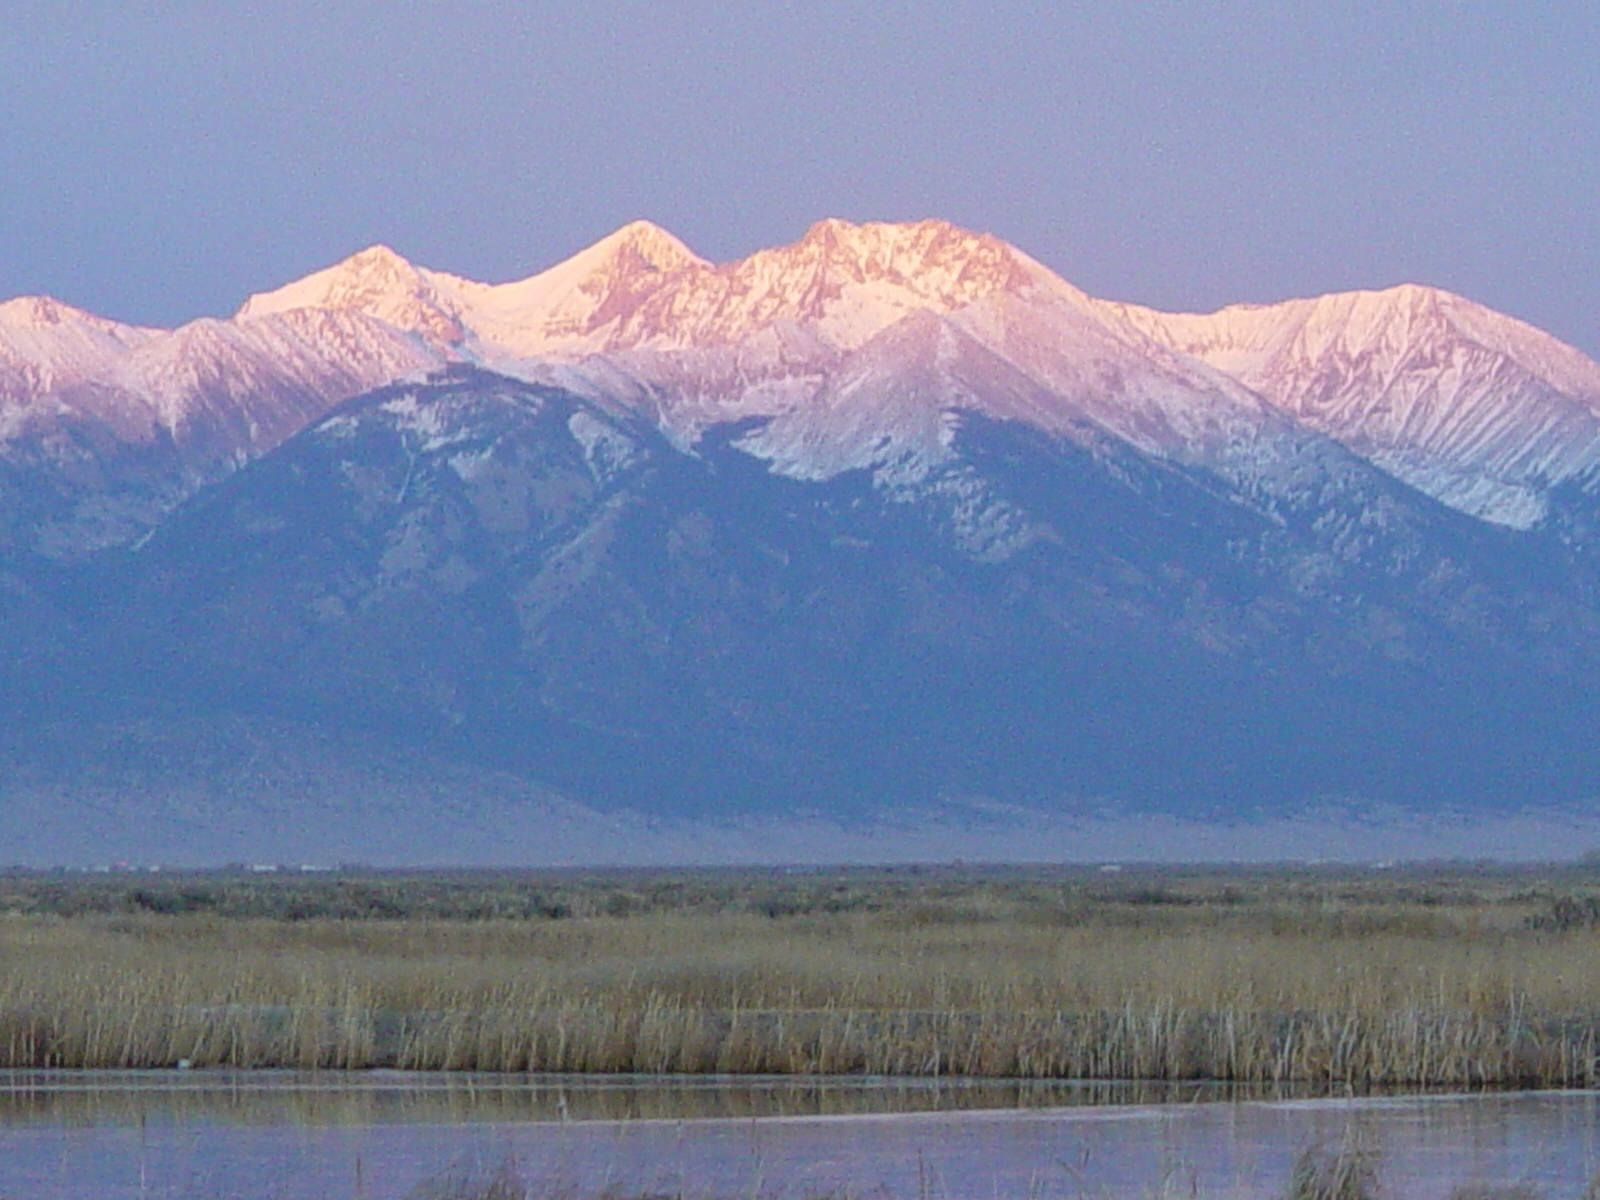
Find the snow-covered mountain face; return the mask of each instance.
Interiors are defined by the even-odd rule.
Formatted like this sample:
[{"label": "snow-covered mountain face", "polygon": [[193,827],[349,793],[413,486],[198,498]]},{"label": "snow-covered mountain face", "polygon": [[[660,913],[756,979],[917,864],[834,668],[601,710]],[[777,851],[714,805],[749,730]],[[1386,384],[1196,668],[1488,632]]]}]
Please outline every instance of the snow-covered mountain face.
[{"label": "snow-covered mountain face", "polygon": [[449,360],[449,351],[357,311],[303,308],[249,321],[198,320],[171,332],[118,325],[39,297],[0,305],[0,495],[16,496],[0,508],[0,544],[70,560],[142,536],[181,500],[297,432],[340,400],[399,378],[434,370]]},{"label": "snow-covered mountain face", "polygon": [[[939,222],[858,225],[826,220],[793,244],[713,265],[655,226],[638,222],[527,280],[486,285],[418,266],[381,246],[247,301],[235,315],[164,331],[118,325],[43,299],[0,305],[0,687],[56,732],[161,708],[211,746],[222,716],[412,747],[610,804],[649,795],[670,812],[726,805],[861,805],[959,795],[1023,802],[1133,803],[1231,812],[1332,795],[1425,806],[1440,797],[1493,809],[1530,789],[1578,804],[1600,766],[1591,682],[1600,662],[1600,366],[1533,329],[1447,294],[1409,288],[1192,316],[1092,299],[1008,244]],[[34,741],[23,732],[0,755],[25,761]]]},{"label": "snow-covered mountain face", "polygon": [[972,411],[1060,433],[1094,428],[1179,460],[1215,466],[1268,492],[1307,487],[1305,456],[1319,434],[1451,507],[1490,521],[1525,529],[1545,518],[1547,488],[1600,462],[1600,365],[1537,330],[1448,293],[1412,286],[1196,315],[1167,313],[1093,300],[1015,248],[939,221],[856,225],[828,219],[796,242],[726,264],[710,265],[662,229],[637,221],[552,269],[513,284],[483,285],[414,267],[380,247],[246,304],[244,316],[308,306],[359,311],[454,348],[485,365],[647,410],[670,437],[687,447],[720,423],[758,419],[769,423],[743,444],[782,472],[811,479],[866,466],[898,485],[948,458],[948,413]]},{"label": "snow-covered mountain face", "polygon": [[99,375],[113,372],[119,362],[158,335],[158,331],[114,323],[44,297],[24,297],[0,303],[0,441],[9,441],[33,427],[41,427],[63,406],[59,398],[64,391]]},{"label": "snow-covered mountain face", "polygon": [[937,221],[855,224],[825,219],[796,242],[725,264],[710,264],[658,226],[635,221],[559,265],[513,283],[484,284],[414,265],[382,245],[247,301],[230,321],[200,321],[171,332],[116,325],[49,300],[28,298],[0,306],[0,453],[14,464],[87,456],[98,463],[110,445],[147,453],[169,441],[183,478],[128,520],[76,536],[70,514],[53,526],[53,545],[90,549],[133,534],[197,485],[268,449],[351,394],[467,360],[646,416],[685,450],[722,424],[744,423],[740,446],[783,474],[814,481],[865,468],[886,487],[905,489],[949,461],[958,414],[972,413],[1082,440],[1107,435],[1175,461],[1217,470],[1272,512],[1353,483],[1350,455],[1466,514],[1523,529],[1546,519],[1548,489],[1600,463],[1600,365],[1529,326],[1448,294],[1416,286],[1185,315],[1093,300],[1011,245]]},{"label": "snow-covered mountain face", "polygon": [[[605,808],[644,802],[659,816],[749,813],[805,805],[847,814],[956,794],[1063,805],[1105,801],[1234,815],[1332,794],[1415,804],[1440,787],[1457,803],[1491,807],[1526,777],[1566,797],[1600,759],[1579,704],[1600,651],[1592,604],[1559,570],[1559,555],[1439,506],[1368,467],[1364,493],[1329,485],[1315,519],[1272,513],[1221,475],[1149,453],[1110,435],[1057,437],[1026,423],[961,411],[949,419],[949,456],[911,488],[886,487],[863,471],[799,481],[738,449],[739,429],[714,430],[686,455],[649,420],[555,389],[459,366],[422,383],[385,388],[354,399],[182,507],[133,552],[109,557],[84,617],[84,662],[64,664],[62,679],[120,671],[135,694],[203,725],[220,712],[251,720],[297,720],[532,778]],[[39,703],[45,713],[112,691],[103,684]]]},{"label": "snow-covered mountain face", "polygon": [[1526,529],[1544,518],[1548,488],[1600,462],[1600,365],[1539,330],[1447,292],[1409,285],[1378,292],[1355,292],[1265,306],[1239,306],[1204,315],[1162,313],[1130,306],[1109,306],[1137,329],[1234,377],[1307,426],[1329,435],[1397,477],[1459,510],[1499,523]]},{"label": "snow-covered mountain face", "polygon": [[664,231],[645,223],[631,224],[563,264],[523,281],[490,287],[414,267],[380,247],[245,304],[241,320],[310,306],[362,313],[442,341],[476,362],[648,415],[674,442],[688,449],[719,424],[759,422],[739,444],[783,474],[820,481],[852,469],[868,469],[887,486],[905,488],[948,461],[955,414],[971,412],[1082,439],[1107,434],[1174,459],[1214,466],[1263,490],[1305,487],[1308,456],[1327,458],[1316,437],[1225,374],[1151,339],[1010,245],[939,222],[855,225],[832,220],[817,223],[800,241],[719,266],[705,262]]},{"label": "snow-covered mountain face", "polygon": [[471,343],[481,355],[507,359],[578,356],[641,349],[680,349],[735,345],[772,326],[802,326],[821,349],[851,349],[909,313],[925,310],[948,312],[999,291],[1017,290],[1053,277],[995,238],[970,234],[944,223],[851,225],[832,220],[817,223],[800,242],[718,266],[702,260],[670,234],[646,221],[631,223],[565,262],[521,281],[490,286],[413,266],[384,246],[372,247],[333,267],[247,301],[238,315],[244,319],[304,307],[358,311],[412,331]]}]

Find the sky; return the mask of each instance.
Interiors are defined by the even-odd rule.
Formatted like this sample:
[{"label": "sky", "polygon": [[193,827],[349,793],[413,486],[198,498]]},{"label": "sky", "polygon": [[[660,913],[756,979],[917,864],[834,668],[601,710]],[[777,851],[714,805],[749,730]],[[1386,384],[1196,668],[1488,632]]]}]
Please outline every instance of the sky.
[{"label": "sky", "polygon": [[493,282],[530,275],[635,218],[655,220],[713,260],[796,239],[816,219],[945,219],[1006,238],[1092,294],[1190,310],[1410,281],[1445,287],[1522,317],[1600,356],[1600,4],[917,3],[459,3],[72,4],[6,0],[0,41],[0,296],[43,293],[122,320],[165,325],[233,311],[243,299],[381,241],[422,264]]}]

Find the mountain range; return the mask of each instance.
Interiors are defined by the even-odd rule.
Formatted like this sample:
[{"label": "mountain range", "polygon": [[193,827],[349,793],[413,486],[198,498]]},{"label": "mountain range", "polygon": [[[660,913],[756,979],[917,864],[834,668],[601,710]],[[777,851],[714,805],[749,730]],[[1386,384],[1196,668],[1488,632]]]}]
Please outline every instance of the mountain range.
[{"label": "mountain range", "polygon": [[21,861],[254,858],[264,839],[284,856],[380,860],[894,856],[936,852],[1167,857],[1206,843],[1382,856],[1384,845],[1554,852],[1596,823],[1593,673],[1600,660],[1600,365],[1533,327],[1449,293],[1416,285],[1180,315],[1090,297],[1011,245],[940,222],[854,224],[827,219],[792,244],[714,265],[656,226],[638,221],[532,278],[490,286],[414,265],[382,245],[176,331],[122,325],[38,296],[0,304],[0,677],[14,709],[0,740],[0,833]]}]

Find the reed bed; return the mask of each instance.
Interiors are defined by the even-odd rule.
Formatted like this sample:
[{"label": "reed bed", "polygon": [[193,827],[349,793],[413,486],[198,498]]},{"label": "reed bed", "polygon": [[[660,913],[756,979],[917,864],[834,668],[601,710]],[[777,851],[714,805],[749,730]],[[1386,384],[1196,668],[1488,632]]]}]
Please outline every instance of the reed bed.
[{"label": "reed bed", "polygon": [[1594,1086],[1600,1078],[1600,924],[1550,918],[1571,895],[1528,880],[1432,880],[1423,887],[1277,876],[1241,881],[1209,877],[1185,882],[1009,881],[850,883],[873,902],[833,904],[838,888],[804,880],[809,898],[751,911],[732,884],[715,904],[689,881],[679,902],[568,904],[561,915],[471,918],[399,915],[382,919],[251,917],[88,905],[80,915],[21,910],[0,919],[0,1066],[114,1068],[171,1066],[592,1072],[862,1074],[1229,1081],[1336,1088]]},{"label": "reed bed", "polygon": [[[1365,1131],[1353,1126],[1337,1144],[1307,1146],[1296,1158],[1280,1194],[1284,1200],[1404,1200],[1404,1195],[1384,1186],[1383,1157]],[[525,1182],[512,1164],[504,1165],[480,1177],[446,1174],[415,1189],[405,1200],[581,1200],[569,1191],[536,1189]],[[1527,1183],[1463,1182],[1451,1189],[1450,1200],[1548,1200],[1541,1190]],[[669,1193],[607,1190],[594,1200],[695,1200],[695,1194],[678,1189]],[[1149,1194],[1150,1200],[1167,1200],[1174,1196],[1197,1197],[1198,1192],[1165,1186]],[[1084,1180],[1076,1180],[1065,1194],[1087,1198],[1111,1193],[1096,1190]],[[1043,1182],[1016,1200],[1039,1200],[1062,1193]],[[1600,1195],[1600,1174],[1594,1175],[1574,1200],[1596,1200]],[[850,1200],[850,1192],[802,1193],[801,1200]],[[923,1179],[918,1200],[945,1200],[944,1193]],[[759,1192],[751,1200],[762,1200]]]}]

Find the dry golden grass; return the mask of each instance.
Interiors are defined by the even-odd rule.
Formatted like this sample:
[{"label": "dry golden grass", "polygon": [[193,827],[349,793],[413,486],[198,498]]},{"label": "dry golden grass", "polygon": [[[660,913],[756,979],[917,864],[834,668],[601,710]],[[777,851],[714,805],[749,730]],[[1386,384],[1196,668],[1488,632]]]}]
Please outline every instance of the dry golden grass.
[{"label": "dry golden grass", "polygon": [[977,881],[879,889],[879,903],[790,905],[799,915],[759,916],[736,903],[653,903],[638,915],[521,919],[282,920],[139,913],[0,917],[0,1066],[143,1067],[169,1064],[602,1072],[846,1073],[1227,1080],[1340,1087],[1593,1085],[1600,1077],[1600,927],[1538,928],[1550,896],[1523,881],[1431,883],[1420,891],[1274,876],[1238,882],[1207,877],[1171,885]]},{"label": "dry golden grass", "polygon": [[[1360,1131],[1351,1128],[1337,1144],[1308,1146],[1297,1156],[1280,1195],[1286,1200],[1377,1200],[1395,1194],[1384,1185],[1382,1157]],[[444,1175],[409,1194],[407,1200],[578,1200],[571,1192],[535,1190],[523,1181],[513,1166],[506,1165],[480,1178]],[[1449,1200],[1547,1200],[1542,1190],[1528,1183],[1493,1184],[1463,1183],[1452,1189]],[[695,1194],[678,1189],[670,1193],[606,1190],[597,1200],[695,1200]],[[1576,1200],[1591,1200],[1600,1194],[1600,1173],[1592,1177]],[[801,1200],[848,1200],[849,1192],[803,1193]],[[1163,1187],[1146,1194],[1153,1198],[1194,1193]],[[944,1195],[925,1181],[919,1193],[925,1200]],[[1042,1188],[1030,1191],[1019,1200],[1050,1194]],[[1096,1192],[1080,1186],[1079,1195],[1094,1196]],[[757,1192],[751,1200],[760,1200],[765,1193]]]}]

